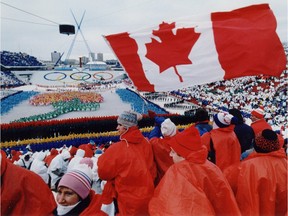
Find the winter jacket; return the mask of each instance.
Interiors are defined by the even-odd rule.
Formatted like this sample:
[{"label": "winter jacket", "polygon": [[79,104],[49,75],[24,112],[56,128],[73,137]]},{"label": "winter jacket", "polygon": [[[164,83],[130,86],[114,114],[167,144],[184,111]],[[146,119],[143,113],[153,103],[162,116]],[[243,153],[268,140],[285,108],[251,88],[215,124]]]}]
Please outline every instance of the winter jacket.
[{"label": "winter jacket", "polygon": [[149,212],[151,216],[158,215],[188,215],[231,215],[235,216],[240,214],[235,198],[229,184],[218,167],[206,159],[207,157],[207,149],[203,146],[202,150],[195,151],[189,154],[187,160],[182,161],[171,166],[167,171],[157,187],[156,188],[153,197],[149,203]]},{"label": "winter jacket", "polygon": [[248,125],[244,123],[240,123],[242,124],[236,124],[234,130],[235,133],[238,139],[241,146],[241,153],[242,153],[251,148],[252,148],[253,144],[254,137],[254,132],[251,126]]},{"label": "winter jacket", "polygon": [[209,152],[211,159],[211,161],[215,163],[222,171],[231,165],[240,161],[241,153],[241,147],[237,137],[234,131],[234,127],[235,126],[231,125],[228,127],[224,128],[220,128],[214,129],[208,133],[205,133],[201,138],[202,142],[207,148]]},{"label": "winter jacket", "polygon": [[58,151],[54,148],[53,147],[50,151],[50,155],[47,155],[44,160],[48,167],[50,166],[52,160],[58,155]]},{"label": "winter jacket", "polygon": [[[264,129],[268,129],[273,130],[270,124],[263,118],[264,119],[260,119],[252,123],[251,122],[251,126],[253,129],[255,136],[260,132],[264,130]],[[281,146],[285,145],[284,144],[284,139],[282,135],[278,134],[278,138]]]},{"label": "winter jacket", "polygon": [[171,139],[169,138],[171,137],[159,138],[153,137],[150,141],[153,150],[154,158],[156,164],[157,172],[157,177],[155,182],[156,186],[160,181],[163,176],[170,166],[174,164],[172,157],[170,155],[171,148],[170,147],[167,143],[167,140]]},{"label": "winter jacket", "polygon": [[43,152],[39,152],[36,156],[36,157],[33,161],[31,165],[30,170],[37,174],[43,179],[47,185],[49,180],[48,169],[44,161],[43,161],[45,157],[45,153]]},{"label": "winter jacket", "polygon": [[115,186],[116,198],[118,203],[119,215],[148,215],[148,203],[153,194],[154,188],[154,180],[156,176],[156,169],[153,158],[153,154],[151,145],[148,140],[146,140],[139,129],[135,126],[129,128],[125,133],[120,136],[120,141],[110,146],[98,159],[98,173],[100,179],[113,182]]},{"label": "winter jacket", "polygon": [[51,188],[56,188],[56,184],[67,171],[68,163],[68,161],[64,161],[63,155],[63,151],[62,153],[57,155],[51,162],[50,166],[48,167],[48,171],[47,171],[51,178]]},{"label": "winter jacket", "polygon": [[[83,200],[75,207],[67,213],[61,216],[89,216],[96,215],[98,216],[103,215],[107,215],[100,210],[101,206],[101,196],[98,194],[94,194],[96,193],[92,190],[91,190],[88,196]],[[53,213],[54,213],[55,216],[58,216],[57,209],[55,209]]]},{"label": "winter jacket", "polygon": [[280,150],[267,153],[259,153],[253,152],[243,161],[238,165],[225,170],[225,174],[235,194],[236,200],[243,216],[258,216],[262,215],[269,216],[276,215],[278,216],[287,215],[287,157],[282,147]]},{"label": "winter jacket", "polygon": [[269,125],[263,117],[262,119],[260,119],[256,121],[251,123],[251,126],[253,129],[255,136],[260,132],[265,129],[269,129],[272,130],[272,127]]},{"label": "winter jacket", "polygon": [[7,163],[6,159],[2,157],[1,162],[1,215],[20,215],[39,216],[52,215],[53,209],[57,208],[56,207],[56,203],[53,195],[50,189],[38,175],[26,169],[24,169],[11,163]]}]

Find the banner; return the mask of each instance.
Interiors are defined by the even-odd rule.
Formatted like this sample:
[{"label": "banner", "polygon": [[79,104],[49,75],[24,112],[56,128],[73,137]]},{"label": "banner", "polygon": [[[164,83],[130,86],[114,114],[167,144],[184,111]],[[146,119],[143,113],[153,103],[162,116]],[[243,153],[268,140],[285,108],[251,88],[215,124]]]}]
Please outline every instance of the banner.
[{"label": "banner", "polygon": [[201,15],[179,20],[172,22],[163,22],[155,26],[138,31],[122,33],[104,36],[136,88],[140,91],[158,92],[175,90],[197,85],[228,79],[246,76],[261,75],[280,76],[282,72],[286,67],[286,57],[283,46],[276,32],[277,23],[274,15],[268,4],[261,4],[246,7],[227,12],[217,12],[205,15]]}]

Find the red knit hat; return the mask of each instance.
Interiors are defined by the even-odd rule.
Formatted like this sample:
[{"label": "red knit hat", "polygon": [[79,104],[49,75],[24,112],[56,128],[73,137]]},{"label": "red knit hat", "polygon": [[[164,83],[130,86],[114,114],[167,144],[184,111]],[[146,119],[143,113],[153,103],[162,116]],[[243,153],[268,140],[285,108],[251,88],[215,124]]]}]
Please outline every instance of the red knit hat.
[{"label": "red knit hat", "polygon": [[262,108],[258,108],[253,110],[252,109],[251,115],[252,115],[260,119],[263,118],[264,118],[264,114],[265,114],[263,109]]},{"label": "red knit hat", "polygon": [[201,143],[201,139],[199,131],[194,127],[196,126],[190,126],[190,127],[172,137],[168,142],[167,140],[168,145],[170,145],[176,153],[185,158],[193,151],[195,151],[200,150],[202,145]]}]

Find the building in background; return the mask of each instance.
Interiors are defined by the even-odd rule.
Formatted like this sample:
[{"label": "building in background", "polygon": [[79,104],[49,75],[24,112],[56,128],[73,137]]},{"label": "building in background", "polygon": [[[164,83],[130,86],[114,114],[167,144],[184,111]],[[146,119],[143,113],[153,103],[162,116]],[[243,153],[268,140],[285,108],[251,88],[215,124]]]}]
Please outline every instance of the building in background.
[{"label": "building in background", "polygon": [[51,53],[51,59],[52,63],[54,63],[58,62],[59,58],[60,60],[61,55],[62,54],[56,51],[55,51]]},{"label": "building in background", "polygon": [[92,61],[95,61],[95,53],[91,52],[90,55]]},{"label": "building in background", "polygon": [[99,61],[103,61],[104,57],[103,59],[103,53],[97,53],[97,60]]}]

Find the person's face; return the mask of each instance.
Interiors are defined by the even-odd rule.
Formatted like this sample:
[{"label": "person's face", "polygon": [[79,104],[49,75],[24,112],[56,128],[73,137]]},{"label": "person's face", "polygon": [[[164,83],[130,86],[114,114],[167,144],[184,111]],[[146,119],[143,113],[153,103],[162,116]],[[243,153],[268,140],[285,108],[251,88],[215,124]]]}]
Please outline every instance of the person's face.
[{"label": "person's face", "polygon": [[177,163],[182,161],[185,160],[182,156],[178,155],[171,147],[170,156],[171,157],[172,157],[174,163]]},{"label": "person's face", "polygon": [[116,130],[117,128],[117,130],[119,134],[120,135],[121,135],[128,130],[123,126],[124,125],[118,124]]},{"label": "person's face", "polygon": [[56,199],[57,203],[58,203],[64,206],[68,206],[73,205],[80,201],[80,198],[77,193],[76,193],[72,190],[71,189],[66,187],[61,186],[59,187],[58,187]]},{"label": "person's face", "polygon": [[254,122],[258,120],[258,118],[253,115],[251,115],[250,120],[251,118],[252,122]]}]

